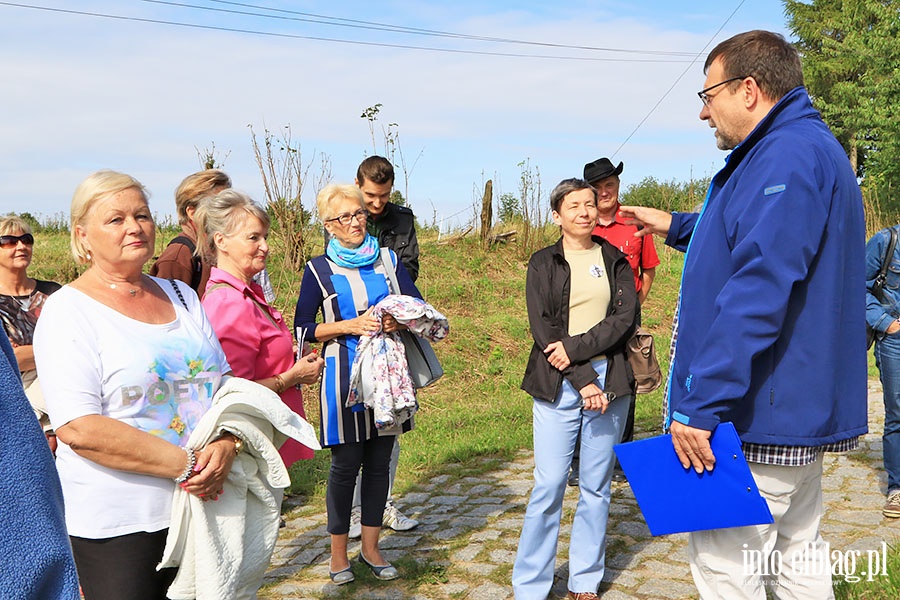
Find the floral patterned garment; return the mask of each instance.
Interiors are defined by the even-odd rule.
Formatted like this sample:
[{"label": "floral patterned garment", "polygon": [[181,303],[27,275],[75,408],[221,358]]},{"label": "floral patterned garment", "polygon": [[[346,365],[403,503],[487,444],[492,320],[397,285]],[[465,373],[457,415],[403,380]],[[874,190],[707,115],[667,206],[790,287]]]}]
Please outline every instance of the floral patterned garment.
[{"label": "floral patterned garment", "polygon": [[0,295],[0,318],[8,338],[13,346],[21,346],[32,345],[33,333],[44,303],[49,295],[61,288],[59,284],[50,281],[36,280],[35,289],[27,296]]},{"label": "floral patterned garment", "polygon": [[[350,376],[350,393],[346,405],[350,407],[361,402],[374,413],[376,428],[385,429],[396,426],[411,418],[418,408],[414,387],[410,378],[404,345],[398,333],[385,333],[380,330],[374,334],[360,338]],[[443,339],[449,334],[449,324],[447,318],[423,300],[405,295],[389,295],[375,305],[372,316],[380,320],[388,313],[399,322],[408,326],[409,330],[419,336],[435,342]]]}]

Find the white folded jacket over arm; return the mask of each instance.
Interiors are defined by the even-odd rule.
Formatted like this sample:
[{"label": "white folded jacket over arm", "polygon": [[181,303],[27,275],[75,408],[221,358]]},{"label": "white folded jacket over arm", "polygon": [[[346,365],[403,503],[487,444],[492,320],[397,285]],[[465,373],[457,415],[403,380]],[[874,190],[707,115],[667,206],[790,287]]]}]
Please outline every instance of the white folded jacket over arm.
[{"label": "white folded jacket over arm", "polygon": [[277,449],[289,436],[314,450],[321,449],[312,426],[286,406],[276,393],[251,381],[233,377],[224,383],[214,397],[212,405],[190,437],[189,446],[200,449],[226,429],[244,440],[244,450],[236,458],[217,502],[205,502],[176,486],[172,509],[172,517],[163,558],[158,568],[178,567],[178,573],[168,592],[168,597],[173,600],[254,599],[270,560],[278,534],[283,490],[290,485],[290,477]]}]

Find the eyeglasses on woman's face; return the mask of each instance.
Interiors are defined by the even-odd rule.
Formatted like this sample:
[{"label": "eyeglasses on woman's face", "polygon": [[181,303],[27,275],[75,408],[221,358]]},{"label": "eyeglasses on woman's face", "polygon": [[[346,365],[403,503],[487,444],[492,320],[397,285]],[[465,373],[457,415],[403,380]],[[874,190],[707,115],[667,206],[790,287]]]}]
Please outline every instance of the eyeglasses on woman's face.
[{"label": "eyeglasses on woman's face", "polygon": [[0,247],[7,248],[14,247],[20,242],[27,246],[33,246],[34,242],[34,236],[30,233],[26,233],[18,236],[12,235],[4,235],[0,236]]},{"label": "eyeglasses on woman's face", "polygon": [[343,213],[333,218],[327,220],[324,222],[332,222],[337,221],[343,226],[349,226],[354,217],[360,225],[367,220],[368,212],[362,208],[352,213]]}]

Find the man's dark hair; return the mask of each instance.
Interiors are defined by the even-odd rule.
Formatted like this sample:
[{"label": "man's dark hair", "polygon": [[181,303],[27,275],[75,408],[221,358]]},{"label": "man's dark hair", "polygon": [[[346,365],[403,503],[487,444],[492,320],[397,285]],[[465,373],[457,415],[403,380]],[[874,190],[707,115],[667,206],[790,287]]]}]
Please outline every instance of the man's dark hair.
[{"label": "man's dark hair", "polygon": [[394,180],[394,171],[393,166],[390,161],[383,157],[375,155],[367,158],[359,165],[356,178],[357,181],[360,186],[366,181],[379,185],[386,184],[393,184]]},{"label": "man's dark hair", "polygon": [[562,201],[570,193],[584,189],[588,189],[593,192],[596,200],[596,190],[587,182],[581,179],[575,178],[569,178],[561,181],[550,193],[550,203],[552,210],[558,212]]},{"label": "man's dark hair", "polygon": [[[804,84],[800,57],[795,47],[779,34],[762,30],[755,30],[736,35],[718,44],[710,53],[704,65],[704,73],[707,73],[711,65],[717,58],[721,59],[726,79],[734,77],[753,77],[762,93],[770,100],[778,101],[791,90]],[[738,85],[737,81],[729,85]]]}]

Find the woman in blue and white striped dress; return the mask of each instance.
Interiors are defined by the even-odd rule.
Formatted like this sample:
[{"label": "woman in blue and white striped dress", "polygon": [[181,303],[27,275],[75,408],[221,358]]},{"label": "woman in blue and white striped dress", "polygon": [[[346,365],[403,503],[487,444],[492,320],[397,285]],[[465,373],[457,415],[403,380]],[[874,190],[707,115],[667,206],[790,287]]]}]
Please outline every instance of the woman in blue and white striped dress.
[{"label": "woman in blue and white striped dress", "polygon": [[[381,556],[378,542],[388,490],[390,456],[399,427],[395,432],[377,431],[372,411],[359,404],[349,409],[345,406],[349,391],[349,377],[359,336],[382,329],[388,333],[401,328],[392,317],[386,315],[381,323],[371,315],[371,307],[392,292],[422,298],[405,268],[390,251],[391,264],[384,264],[378,241],[366,232],[367,213],[361,191],[354,185],[328,185],[317,196],[318,215],[331,237],[324,255],[313,258],[306,264],[295,314],[295,326],[305,332],[307,340],[322,342],[325,365],[320,391],[320,443],[332,450],[332,462],[327,485],[326,500],[331,547],[330,575],[335,584],[350,583],[354,579],[347,554],[351,508],[356,478],[362,466],[362,528],[360,561],[368,566],[378,579],[395,579],[399,572]],[[400,290],[390,289],[390,269],[395,272]],[[410,430],[413,422],[406,421],[401,432]],[[316,315],[321,310],[324,322],[316,324]]]}]

